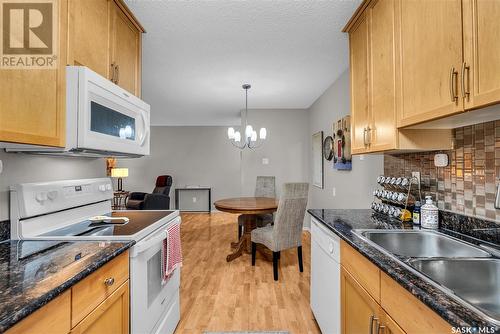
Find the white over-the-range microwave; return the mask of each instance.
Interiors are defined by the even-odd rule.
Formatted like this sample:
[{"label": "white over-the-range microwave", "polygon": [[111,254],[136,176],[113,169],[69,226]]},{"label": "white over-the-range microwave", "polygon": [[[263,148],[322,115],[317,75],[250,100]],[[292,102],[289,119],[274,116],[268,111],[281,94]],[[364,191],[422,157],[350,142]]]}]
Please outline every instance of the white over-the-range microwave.
[{"label": "white over-the-range microwave", "polygon": [[86,67],[80,66],[66,66],[66,146],[62,148],[16,144],[7,144],[3,145],[8,152],[27,152],[43,154],[50,154],[97,157],[105,156],[124,157],[137,157],[150,154],[150,106],[139,98]]}]

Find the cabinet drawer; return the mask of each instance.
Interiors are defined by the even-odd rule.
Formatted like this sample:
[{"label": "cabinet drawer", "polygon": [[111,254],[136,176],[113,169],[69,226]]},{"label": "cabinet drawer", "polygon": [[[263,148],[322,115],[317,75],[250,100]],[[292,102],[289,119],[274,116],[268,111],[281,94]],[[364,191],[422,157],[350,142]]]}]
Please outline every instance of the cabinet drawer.
[{"label": "cabinet drawer", "polygon": [[85,334],[102,333],[125,334],[129,334],[129,285],[128,280],[124,283],[103,302],[86,317],[74,328],[72,329],[71,334]]},{"label": "cabinet drawer", "polygon": [[8,334],[36,334],[41,333],[62,334],[70,332],[70,309],[71,291],[69,290],[58,297],[17,324],[6,332]]},{"label": "cabinet drawer", "polygon": [[[111,261],[107,264],[74,286],[72,290],[72,303],[71,307],[72,313],[72,328],[92,311],[104,300],[109,296],[129,278],[129,255],[127,251]],[[107,279],[113,280],[112,284],[106,282]]]},{"label": "cabinet drawer", "polygon": [[404,330],[407,334],[418,333],[451,333],[451,326],[433,311],[421,302],[414,296],[402,287],[385,273],[381,273],[381,305],[384,309]]},{"label": "cabinet drawer", "polygon": [[341,240],[341,264],[368,292],[377,302],[380,302],[380,270],[373,264],[356,250],[345,242]]}]

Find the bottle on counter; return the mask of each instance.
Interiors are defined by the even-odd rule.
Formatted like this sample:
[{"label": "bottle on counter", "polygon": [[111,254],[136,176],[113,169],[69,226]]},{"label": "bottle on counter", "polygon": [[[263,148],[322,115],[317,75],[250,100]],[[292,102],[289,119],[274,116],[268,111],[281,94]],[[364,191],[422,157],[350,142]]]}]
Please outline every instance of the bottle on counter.
[{"label": "bottle on counter", "polygon": [[432,200],[432,196],[426,196],[426,202],[421,208],[421,224],[422,228],[433,229],[437,229],[439,226],[439,210],[434,204]]},{"label": "bottle on counter", "polygon": [[420,225],[421,223],[420,217],[421,215],[421,205],[420,201],[416,201],[415,204],[412,215],[412,220],[414,225]]}]

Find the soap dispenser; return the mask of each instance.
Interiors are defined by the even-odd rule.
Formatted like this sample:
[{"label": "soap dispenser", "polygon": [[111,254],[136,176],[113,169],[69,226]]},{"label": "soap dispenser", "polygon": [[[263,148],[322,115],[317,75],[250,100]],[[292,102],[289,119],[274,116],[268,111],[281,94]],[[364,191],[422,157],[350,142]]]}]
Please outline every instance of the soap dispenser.
[{"label": "soap dispenser", "polygon": [[439,210],[434,204],[432,200],[432,196],[425,196],[426,202],[421,208],[421,213],[420,211],[421,219],[421,227],[429,229],[437,229],[439,226]]}]

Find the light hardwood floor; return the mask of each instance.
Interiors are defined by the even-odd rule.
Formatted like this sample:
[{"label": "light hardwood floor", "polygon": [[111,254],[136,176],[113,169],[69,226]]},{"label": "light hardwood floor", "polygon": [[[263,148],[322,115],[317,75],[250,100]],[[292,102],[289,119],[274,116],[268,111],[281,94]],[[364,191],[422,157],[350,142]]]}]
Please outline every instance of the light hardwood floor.
[{"label": "light hardwood floor", "polygon": [[310,233],[303,232],[303,245],[304,273],[299,273],[296,249],[283,251],[281,256],[278,282],[273,282],[272,263],[264,259],[258,252],[256,266],[252,268],[250,255],[246,254],[230,263],[226,263],[226,256],[230,251],[230,242],[237,239],[237,215],[222,213],[191,213],[182,215],[182,224],[181,233],[183,253],[183,265],[181,275],[181,319],[175,333],[202,333],[206,331],[261,331],[284,330],[294,334],[311,333],[320,333],[309,306],[310,266]]}]

